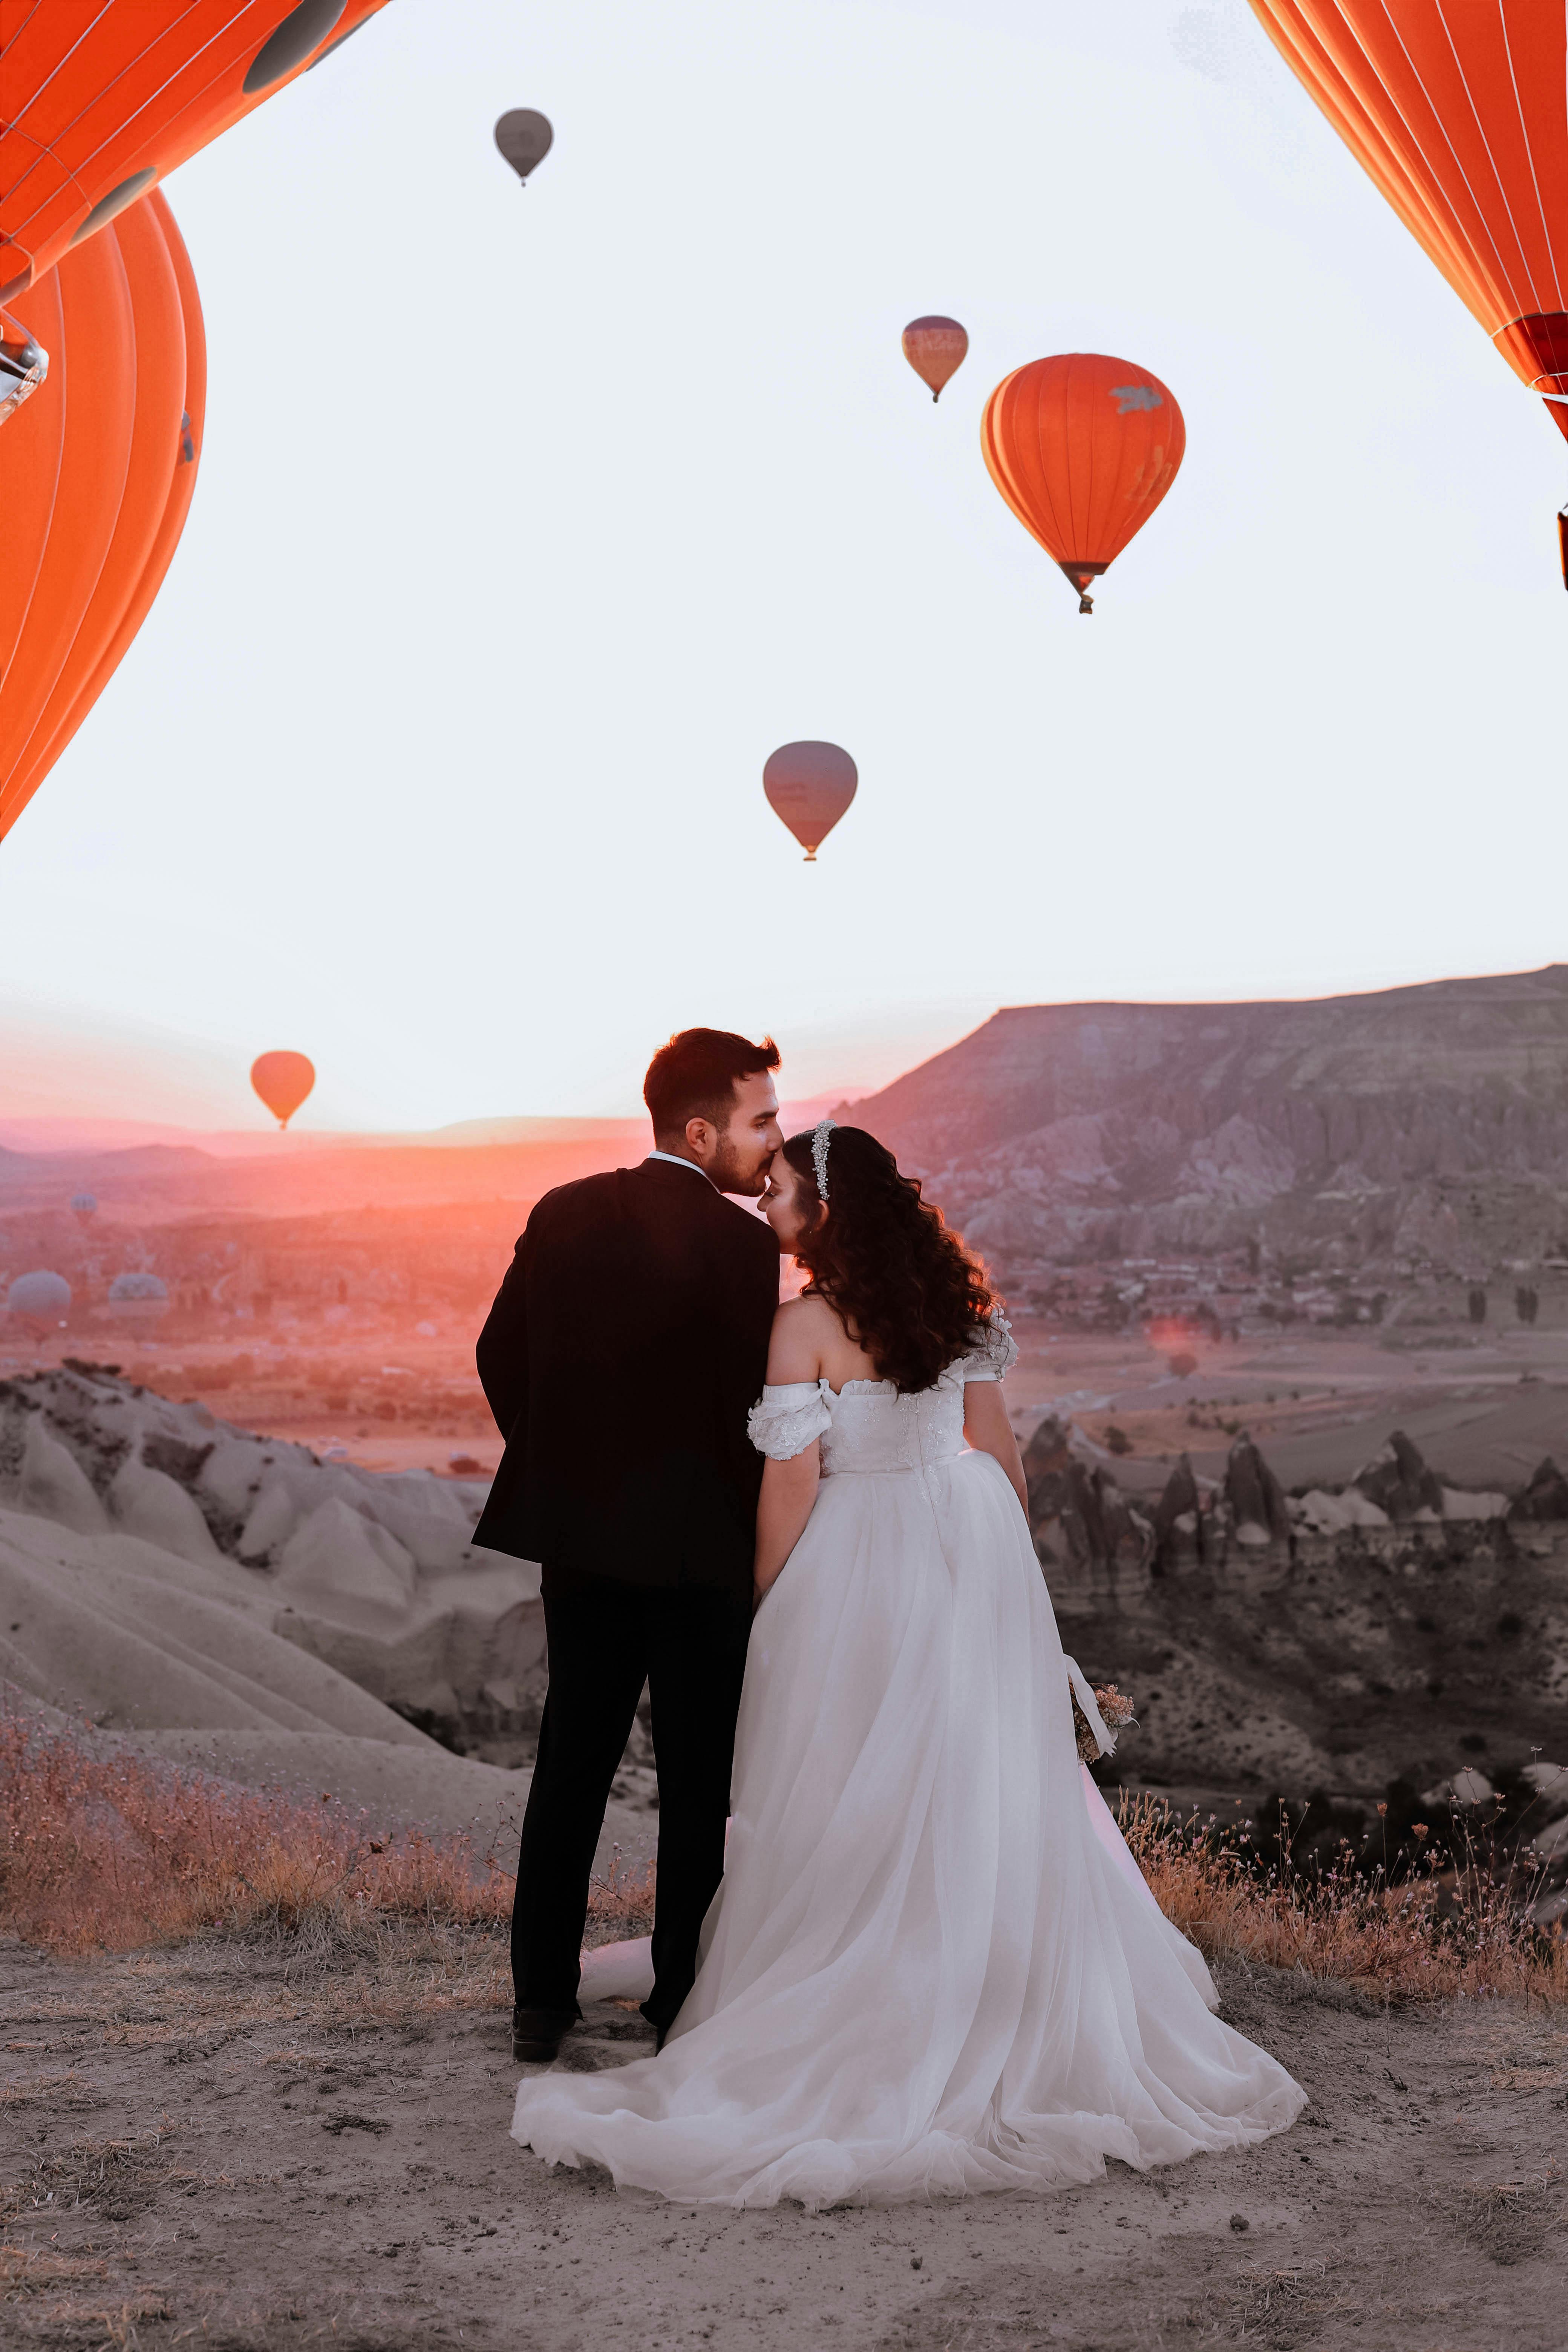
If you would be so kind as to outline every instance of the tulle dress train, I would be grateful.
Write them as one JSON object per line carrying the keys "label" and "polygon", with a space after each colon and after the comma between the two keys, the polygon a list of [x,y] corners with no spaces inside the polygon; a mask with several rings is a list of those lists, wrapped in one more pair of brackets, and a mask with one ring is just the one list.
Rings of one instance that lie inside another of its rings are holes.
{"label": "tulle dress train", "polygon": [[1306,2095],[1276,2061],[1224,2024],[1203,1958],[1160,1913],[1076,1752],[1064,1649],[1022,1511],[1001,1467],[963,1444],[963,1385],[1005,1370],[1013,1343],[995,1328],[930,1391],[901,1396],[886,1381],[769,1389],[752,1416],[752,1441],[782,1458],[821,1438],[823,1478],[811,1520],[754,1622],[740,1717],[726,1875],[704,1927],[700,1971],[661,2053],[605,2073],[536,2074],[518,2091],[512,2135],[551,2163],[600,2162],[616,2179],[681,2201],[879,2203],[994,2189],[1044,2191],[1092,2179],[1110,2156],[1141,2168],[1258,2140],[1291,2124]]}

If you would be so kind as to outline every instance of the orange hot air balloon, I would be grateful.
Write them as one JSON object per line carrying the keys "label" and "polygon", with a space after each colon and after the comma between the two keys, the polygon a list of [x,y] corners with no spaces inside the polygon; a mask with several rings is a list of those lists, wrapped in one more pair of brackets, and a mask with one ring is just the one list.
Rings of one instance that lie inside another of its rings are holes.
{"label": "orange hot air balloon", "polygon": [[961,366],[968,352],[968,336],[961,323],[947,317],[934,314],[915,319],[904,329],[901,341],[906,360],[931,392],[933,405],[939,399],[941,391]]}
{"label": "orange hot air balloon", "polygon": [[251,1065],[250,1080],[256,1092],[283,1129],[311,1091],[315,1081],[315,1069],[307,1056],[293,1051],[281,1050],[264,1053]]}
{"label": "orange hot air balloon", "polygon": [[1489,5],[1442,5],[1442,0],[1251,0],[1255,13],[1309,93],[1522,382],[1544,396],[1555,424],[1568,431],[1568,28],[1563,9],[1541,0],[1489,0]]}
{"label": "orange hot air balloon", "polygon": [[804,740],[783,745],[770,756],[763,769],[763,789],[771,806],[805,850],[805,862],[816,862],[817,847],[853,802],[858,785],[858,770],[852,757],[833,742]]}
{"label": "orange hot air balloon", "polygon": [[205,416],[205,355],[200,303],[185,248],[163,195],[156,190],[79,248],[16,304],[16,317],[53,355],[46,379],[0,435],[0,512],[5,516],[6,562],[0,569],[0,838],[7,832],[96,701],[150,608],[177,544],[195,485]]}
{"label": "orange hot air balloon", "polygon": [[1185,444],[1184,423],[1173,394],[1146,369],[1102,354],[1070,353],[1042,359],[1016,370],[992,392],[982,422],[982,451],[994,484],[1014,513],[1059,566],[1079,595],[1079,614],[1092,613],[1089,583],[1102,573],[1163,500],[1181,464]]}
{"label": "orange hot air balloon", "polygon": [[34,0],[28,6],[8,0],[0,32],[0,304],[37,283],[68,248],[96,232],[161,178],[360,26],[385,0]]}

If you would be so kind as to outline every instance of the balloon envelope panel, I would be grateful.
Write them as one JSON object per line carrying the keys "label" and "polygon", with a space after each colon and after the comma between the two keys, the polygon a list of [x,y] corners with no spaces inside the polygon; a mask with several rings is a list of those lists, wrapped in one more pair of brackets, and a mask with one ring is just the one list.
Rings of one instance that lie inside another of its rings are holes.
{"label": "balloon envelope panel", "polygon": [[6,9],[0,131],[0,302],[39,280],[73,243],[93,234],[149,186],[270,95],[325,47],[334,45],[383,5],[385,0],[37,0],[37,5]]}
{"label": "balloon envelope panel", "polygon": [[16,314],[52,354],[49,374],[41,387],[0,433],[0,509],[7,519],[5,562],[0,565],[0,838],[9,829],[98,698],[149,609],[177,543],[194,487],[205,416],[205,343],[195,279],[167,201],[157,190],[76,250],[16,305]]}
{"label": "balloon envelope panel", "polygon": [[1568,21],[1563,8],[1540,0],[1491,0],[1491,5],[1457,7],[1427,0],[1251,0],[1265,30],[1334,128],[1522,381],[1539,391],[1568,392]]}

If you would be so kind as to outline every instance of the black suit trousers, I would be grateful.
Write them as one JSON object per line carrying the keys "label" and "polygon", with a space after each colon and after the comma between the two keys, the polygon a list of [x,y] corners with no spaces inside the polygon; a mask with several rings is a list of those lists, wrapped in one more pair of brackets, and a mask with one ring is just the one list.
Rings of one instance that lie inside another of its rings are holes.
{"label": "black suit trousers", "polygon": [[701,1922],[721,1878],[735,1728],[752,1615],[750,1594],[700,1587],[647,1588],[583,1579],[544,1601],[550,1680],[521,1839],[510,1943],[516,2000],[520,2007],[574,2015],[591,1870],[611,1788],[646,1681],[649,1689],[659,1801],[656,1917],[653,1937],[655,1988],[644,2011],[661,2031],[671,2023],[693,1984]]}

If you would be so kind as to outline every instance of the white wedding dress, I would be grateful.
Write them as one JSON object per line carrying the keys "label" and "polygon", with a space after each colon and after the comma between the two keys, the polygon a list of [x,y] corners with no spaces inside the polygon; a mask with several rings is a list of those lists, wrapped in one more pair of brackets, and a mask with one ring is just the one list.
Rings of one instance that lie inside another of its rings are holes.
{"label": "white wedding dress", "polygon": [[700,1973],[660,2054],[603,2073],[542,2072],[519,2087],[512,2135],[551,2163],[600,2162],[616,2179],[683,2201],[875,2203],[991,2189],[1041,2191],[1093,2179],[1110,2156],[1140,2168],[1258,2140],[1291,2124],[1306,2095],[1279,2063],[1215,2018],[1216,1995],[1201,1956],[1160,1913],[1076,1752],[1065,1654],[1024,1516],[1003,1469],[963,1441],[963,1382],[1001,1377],[1016,1352],[1000,1325],[929,1391],[903,1396],[885,1381],[769,1388],[751,1418],[753,1443],[783,1459],[820,1437],[822,1481],[809,1523],[754,1622],[739,1720],[726,1874],[704,1926]]}

